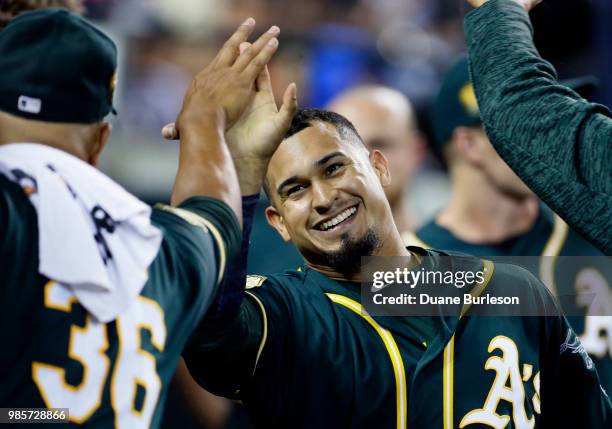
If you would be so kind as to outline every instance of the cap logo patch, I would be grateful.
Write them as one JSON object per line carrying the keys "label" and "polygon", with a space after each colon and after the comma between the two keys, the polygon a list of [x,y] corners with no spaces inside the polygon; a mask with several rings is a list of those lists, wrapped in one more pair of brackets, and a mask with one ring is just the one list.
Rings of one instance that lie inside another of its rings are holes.
{"label": "cap logo patch", "polygon": [[18,99],[17,108],[21,111],[33,114],[39,114],[41,110],[42,102],[40,99],[21,95]]}
{"label": "cap logo patch", "polygon": [[459,100],[466,111],[471,115],[475,116],[479,116],[479,109],[477,101],[472,84],[468,82],[460,89],[459,94]]}

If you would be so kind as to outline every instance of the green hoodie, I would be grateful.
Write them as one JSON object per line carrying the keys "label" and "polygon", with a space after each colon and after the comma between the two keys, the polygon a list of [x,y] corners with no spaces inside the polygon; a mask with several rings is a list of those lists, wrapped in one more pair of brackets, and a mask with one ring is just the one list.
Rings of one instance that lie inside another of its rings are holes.
{"label": "green hoodie", "polygon": [[574,228],[608,255],[612,255],[612,145],[612,113],[604,106],[587,102],[570,89],[558,84],[555,69],[540,57],[532,41],[532,28],[526,11],[511,0],[491,0],[466,16],[464,24],[467,40],[471,77],[485,128],[492,143],[500,155],[537,195]]}

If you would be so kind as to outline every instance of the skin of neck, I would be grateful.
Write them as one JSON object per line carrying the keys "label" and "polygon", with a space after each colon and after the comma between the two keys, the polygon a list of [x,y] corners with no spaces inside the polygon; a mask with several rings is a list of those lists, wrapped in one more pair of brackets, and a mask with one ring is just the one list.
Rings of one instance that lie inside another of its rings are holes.
{"label": "skin of neck", "polygon": [[412,229],[412,224],[409,213],[408,208],[408,203],[407,198],[405,193],[401,192],[399,195],[392,199],[389,199],[389,203],[392,211],[393,218],[399,232],[401,233]]}
{"label": "skin of neck", "polygon": [[98,128],[97,124],[77,124],[45,122],[20,118],[0,111],[0,145],[14,143],[37,143],[53,147],[71,154],[90,164],[95,164],[95,158],[92,154],[92,143],[95,139]]}
{"label": "skin of neck", "polygon": [[473,244],[496,243],[528,231],[533,227],[539,212],[538,200],[534,195],[520,199],[504,193],[497,188],[480,171],[472,169],[464,165],[459,164],[451,167],[451,173],[452,191],[449,203],[436,217],[437,223],[451,231],[456,237]]}

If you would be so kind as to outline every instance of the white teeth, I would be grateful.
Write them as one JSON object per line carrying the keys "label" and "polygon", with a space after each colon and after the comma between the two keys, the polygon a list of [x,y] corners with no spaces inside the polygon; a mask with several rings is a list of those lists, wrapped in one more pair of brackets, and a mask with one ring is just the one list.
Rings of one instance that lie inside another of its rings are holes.
{"label": "white teeth", "polygon": [[352,207],[345,210],[332,219],[323,223],[320,228],[324,231],[329,229],[350,217],[357,211],[357,207]]}

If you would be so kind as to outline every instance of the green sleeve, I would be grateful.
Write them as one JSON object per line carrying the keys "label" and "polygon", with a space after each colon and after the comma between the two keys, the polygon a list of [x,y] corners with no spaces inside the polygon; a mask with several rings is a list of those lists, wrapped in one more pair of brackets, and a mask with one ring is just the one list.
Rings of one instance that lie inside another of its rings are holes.
{"label": "green sleeve", "polygon": [[[557,301],[543,283],[530,272],[524,270],[529,288],[537,292],[532,296],[530,304],[537,305],[541,329],[540,358],[541,377],[538,382],[541,407],[542,427],[561,428],[582,428],[599,429],[610,428],[612,424],[612,404],[607,394],[601,385],[600,379],[594,364],[564,315]],[[515,283],[512,287],[517,288]]]}
{"label": "green sleeve", "polygon": [[207,323],[201,323],[183,352],[183,357],[191,374],[196,381],[207,390],[218,395],[234,399],[239,399],[243,390],[248,384],[254,372],[259,348],[264,339],[264,317],[256,302],[247,297],[243,302],[237,315],[231,320],[224,319],[214,320]]}
{"label": "green sleeve", "polygon": [[149,268],[150,283],[157,292],[164,296],[163,301],[182,300],[179,308],[184,312],[193,311],[192,330],[216,297],[227,262],[235,252],[240,242],[240,227],[230,207],[222,202],[212,198],[197,197],[188,199],[177,208],[158,204],[151,214],[152,223],[163,232],[163,241],[155,261]]}
{"label": "green sleeve", "polygon": [[[558,302],[547,287],[536,276],[521,267],[500,263],[495,265],[493,280],[497,283],[493,287],[502,288],[504,296],[520,296],[521,307],[525,314],[537,314],[537,317],[528,316],[514,317],[517,326],[523,325],[524,332],[535,334],[538,324],[540,330],[538,347],[540,375],[538,381],[534,381],[541,409],[542,424],[537,427],[554,428],[580,428],[599,429],[610,428],[612,424],[612,405],[600,382],[598,374],[593,362],[563,314]],[[527,335],[520,340],[535,344],[535,336]],[[531,324],[537,319],[537,324]]]}
{"label": "green sleeve", "polygon": [[[578,339],[565,317],[560,315],[549,320],[553,321],[551,328],[551,336],[546,358],[548,362],[544,367],[541,380],[542,416],[546,416],[547,422],[546,427],[581,427],[595,429],[602,429],[612,427],[612,402],[603,388],[593,362]],[[558,410],[566,410],[562,414]]]}
{"label": "green sleeve", "polygon": [[[212,283],[217,286],[221,281],[228,262],[232,260],[238,252],[241,241],[241,230],[237,219],[232,210],[228,205],[217,199],[206,197],[193,197],[186,200],[177,207],[172,207],[160,204],[155,207],[152,217],[153,223],[163,230],[165,244],[169,243],[178,250],[175,254],[172,262],[181,265],[186,271],[197,272],[203,270],[214,270],[216,281]],[[209,239],[213,240],[214,258],[205,257],[210,246]]]}
{"label": "green sleeve", "polygon": [[34,207],[30,203],[28,198],[20,186],[10,180],[5,176],[0,173],[0,250],[2,250],[3,262],[5,257],[14,257],[14,246],[21,247],[23,238],[29,234],[25,233],[33,228],[37,228],[37,220]]}
{"label": "green sleeve", "polygon": [[238,251],[241,244],[241,230],[237,219],[232,209],[225,203],[217,199],[206,197],[191,197],[180,204],[178,207],[196,213],[210,222],[219,233],[226,249],[228,260],[231,260]]}
{"label": "green sleeve", "polygon": [[532,41],[532,30],[528,16],[524,9],[510,0],[491,0],[466,16],[465,24],[471,76],[486,131],[499,154],[536,194],[573,227],[607,254],[612,254],[612,235],[608,233],[612,228],[612,132],[612,114],[606,107],[588,102],[569,89],[558,84],[555,69],[540,57]]}
{"label": "green sleeve", "polygon": [[250,275],[247,284],[259,278],[261,282],[245,292],[245,298],[236,317],[231,320],[223,319],[202,322],[185,349],[183,356],[191,374],[200,385],[213,393],[233,399],[240,399],[249,404],[265,399],[267,410],[274,409],[279,413],[286,395],[287,379],[291,373],[295,358],[291,332],[293,332],[293,313],[298,312],[295,293],[291,293],[282,279],[268,278],[265,282],[263,277]]}
{"label": "green sleeve", "polygon": [[[0,272],[2,272],[2,281],[0,289],[0,305],[9,305],[1,311],[5,315],[16,309],[8,304],[11,300],[16,299],[23,294],[24,278],[28,277],[27,273],[38,273],[38,228],[36,212],[28,197],[20,186],[10,180],[0,173]],[[0,326],[3,318],[0,316]]]}

